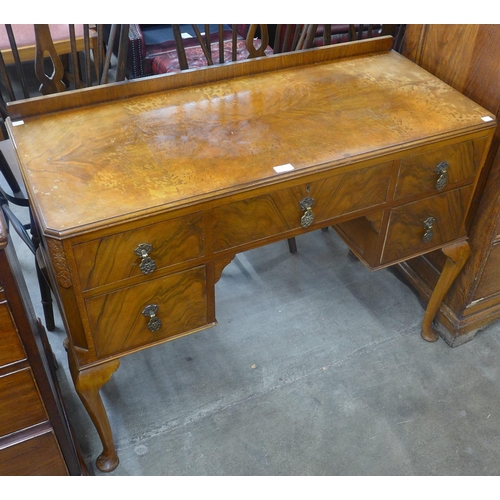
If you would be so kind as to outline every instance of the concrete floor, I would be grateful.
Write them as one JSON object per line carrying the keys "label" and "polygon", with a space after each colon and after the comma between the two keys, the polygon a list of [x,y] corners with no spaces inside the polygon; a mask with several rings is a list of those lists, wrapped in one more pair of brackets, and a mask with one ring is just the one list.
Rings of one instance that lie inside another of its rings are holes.
{"label": "concrete floor", "polygon": [[[62,345],[65,334],[59,316],[56,331],[47,333],[59,365],[58,375],[68,412],[84,458],[91,472],[98,476],[489,476],[500,474],[500,324],[496,322],[477,334],[473,341],[452,349],[441,339],[431,345],[419,337],[423,310],[415,294],[388,269],[372,273],[350,255],[334,231],[315,231],[298,238],[298,254],[289,254],[286,241],[241,254],[226,268],[216,289],[218,326],[126,357],[102,393],[114,434],[121,465],[111,474],[100,473],[93,464],[102,449],[96,431],[74,391]],[[32,257],[15,237],[15,242],[38,317],[42,316]]]}

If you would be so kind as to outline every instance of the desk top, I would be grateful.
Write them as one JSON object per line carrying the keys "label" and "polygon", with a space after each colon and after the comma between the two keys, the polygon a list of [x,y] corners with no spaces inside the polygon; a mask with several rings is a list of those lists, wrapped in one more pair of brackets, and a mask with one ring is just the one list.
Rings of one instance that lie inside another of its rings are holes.
{"label": "desk top", "polygon": [[[116,222],[154,210],[165,211],[303,174],[328,168],[343,167],[357,161],[417,146],[422,143],[489,128],[496,122],[493,115],[432,75],[394,51],[383,50],[375,53],[303,64],[292,67],[182,88],[157,92],[25,118],[21,124],[10,124],[9,131],[18,151],[27,188],[44,230],[62,236],[81,232],[104,223]],[[287,164],[294,166],[293,172],[277,173],[273,167]]]}

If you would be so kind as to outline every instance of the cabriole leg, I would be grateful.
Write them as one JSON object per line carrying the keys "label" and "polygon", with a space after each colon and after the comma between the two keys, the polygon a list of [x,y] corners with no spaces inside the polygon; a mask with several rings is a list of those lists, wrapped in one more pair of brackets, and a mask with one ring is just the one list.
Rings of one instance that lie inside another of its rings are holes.
{"label": "cabriole leg", "polygon": [[112,433],[108,417],[99,392],[102,386],[108,382],[114,372],[118,369],[120,362],[118,359],[114,360],[95,366],[81,370],[77,368],[74,362],[71,349],[68,349],[68,356],[70,369],[75,388],[99,434],[103,446],[103,450],[96,461],[96,465],[99,470],[103,472],[111,472],[118,466],[119,460],[115,450]]}
{"label": "cabriole leg", "polygon": [[446,294],[467,260],[470,254],[470,247],[467,241],[463,241],[443,248],[442,251],[448,257],[440,277],[427,305],[422,325],[422,338],[429,342],[435,342],[439,337],[438,332],[432,327],[432,323],[437,312]]}

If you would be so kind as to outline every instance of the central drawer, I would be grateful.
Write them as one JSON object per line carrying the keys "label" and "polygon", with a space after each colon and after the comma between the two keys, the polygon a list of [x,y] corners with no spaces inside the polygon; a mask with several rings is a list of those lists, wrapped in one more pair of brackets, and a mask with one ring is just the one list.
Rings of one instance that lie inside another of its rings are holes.
{"label": "central drawer", "polygon": [[215,208],[213,212],[213,239],[214,251],[217,252],[278,235],[301,227],[301,219],[304,214],[300,201],[310,197],[313,201],[311,208],[314,215],[314,225],[342,215],[384,204],[387,199],[392,170],[392,161],[334,176],[286,189],[282,189]]}
{"label": "central drawer", "polygon": [[86,306],[91,330],[98,356],[115,355],[136,348],[164,340],[177,335],[195,330],[207,325],[208,312],[207,308],[206,273],[205,265],[190,269],[86,300]]}

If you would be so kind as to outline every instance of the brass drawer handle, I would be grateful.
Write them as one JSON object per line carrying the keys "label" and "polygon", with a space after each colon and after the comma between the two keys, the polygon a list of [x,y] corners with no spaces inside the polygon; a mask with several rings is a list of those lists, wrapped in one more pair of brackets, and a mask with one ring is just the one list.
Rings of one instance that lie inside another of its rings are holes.
{"label": "brass drawer handle", "polygon": [[301,208],[304,213],[301,218],[301,225],[304,229],[308,227],[314,222],[314,214],[312,211],[312,206],[314,202],[314,199],[310,197],[307,197],[299,202]]}
{"label": "brass drawer handle", "polygon": [[156,304],[151,304],[146,306],[142,312],[143,316],[149,317],[149,321],[147,325],[148,330],[154,333],[159,330],[162,325],[161,321],[156,315],[160,307]]}
{"label": "brass drawer handle", "polygon": [[149,274],[153,272],[156,268],[156,264],[154,260],[150,258],[148,254],[152,249],[152,245],[145,243],[140,243],[134,251],[137,256],[141,257],[140,269],[143,274]]}
{"label": "brass drawer handle", "polygon": [[436,166],[435,171],[438,176],[438,178],[436,182],[436,187],[438,191],[440,191],[447,185],[448,181],[448,175],[447,171],[449,166],[447,162],[446,161],[442,161]]}
{"label": "brass drawer handle", "polygon": [[435,224],[436,220],[433,216],[429,217],[423,222],[423,226],[425,231],[423,237],[423,241],[426,243],[430,242],[433,239],[434,235],[433,225]]}

